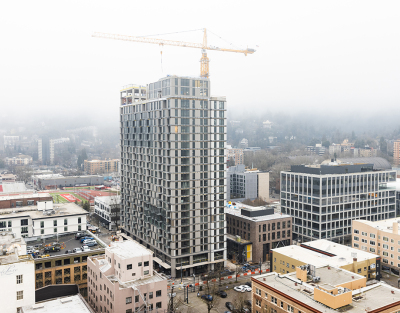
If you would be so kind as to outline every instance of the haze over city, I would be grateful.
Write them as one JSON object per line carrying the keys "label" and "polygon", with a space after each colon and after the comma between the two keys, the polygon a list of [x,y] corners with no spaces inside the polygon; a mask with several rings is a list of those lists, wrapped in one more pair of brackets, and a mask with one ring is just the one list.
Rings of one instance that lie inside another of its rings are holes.
{"label": "haze over city", "polygon": [[210,1],[184,1],[24,0],[3,2],[0,7],[0,289],[0,313],[36,313],[54,311],[80,313],[273,313],[336,312],[357,313],[400,312],[400,230],[400,92],[400,3],[396,1]]}

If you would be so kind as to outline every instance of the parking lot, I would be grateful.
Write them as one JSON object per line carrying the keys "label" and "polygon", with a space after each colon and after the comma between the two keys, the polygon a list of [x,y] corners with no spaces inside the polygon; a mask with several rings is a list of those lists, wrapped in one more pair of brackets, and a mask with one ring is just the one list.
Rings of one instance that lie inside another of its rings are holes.
{"label": "parking lot", "polygon": [[[52,238],[48,238],[44,240],[31,241],[27,243],[27,246],[34,246],[40,244],[42,245],[40,249],[38,249],[39,251],[38,255],[47,255],[54,256],[64,254],[68,250],[72,250],[75,248],[80,248],[83,244],[79,241],[81,240],[75,240],[75,234],[70,234],[63,236],[59,236],[57,241],[57,237]],[[59,243],[56,245],[61,247],[61,250],[59,251],[44,252],[44,247],[47,246],[53,246],[54,243]],[[98,249],[101,245],[96,245],[98,246],[89,247],[90,250]]]}

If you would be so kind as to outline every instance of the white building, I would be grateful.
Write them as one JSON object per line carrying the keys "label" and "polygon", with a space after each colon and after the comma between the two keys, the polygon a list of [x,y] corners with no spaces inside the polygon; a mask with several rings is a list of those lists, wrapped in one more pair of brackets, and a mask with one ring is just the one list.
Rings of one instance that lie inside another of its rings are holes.
{"label": "white building", "polygon": [[9,146],[14,146],[18,144],[19,142],[19,136],[10,136],[4,135],[4,148],[5,148]]}
{"label": "white building", "polygon": [[8,158],[10,157],[5,158],[5,163],[10,166],[15,165],[27,165],[31,163],[32,163],[32,157],[27,155],[17,155],[19,156]]}
{"label": "white building", "polygon": [[0,311],[3,313],[16,313],[18,309],[24,306],[35,304],[35,268],[34,261],[31,255],[26,255],[26,245],[24,239],[20,238],[15,238],[15,235],[10,232],[2,232],[0,236],[0,292],[1,306]]}
{"label": "white building", "polygon": [[99,217],[101,221],[107,225],[109,230],[116,227],[120,226],[120,219],[119,215],[121,198],[120,196],[103,196],[101,197],[97,197],[94,199],[95,205],[94,210],[95,208],[95,214]]}
{"label": "white building", "polygon": [[5,230],[11,231],[15,234],[16,238],[27,237],[39,237],[53,236],[56,234],[68,233],[80,231],[86,229],[86,217],[88,212],[83,209],[79,206],[73,203],[66,203],[54,205],[52,201],[45,201],[39,202],[37,206],[29,206],[17,208],[1,210],[2,214],[0,216],[0,231]]}
{"label": "white building", "polygon": [[75,295],[46,301],[31,305],[28,305],[21,308],[21,313],[46,313],[50,312],[65,313],[92,313],[94,312],[88,305],[81,295],[79,294]]}

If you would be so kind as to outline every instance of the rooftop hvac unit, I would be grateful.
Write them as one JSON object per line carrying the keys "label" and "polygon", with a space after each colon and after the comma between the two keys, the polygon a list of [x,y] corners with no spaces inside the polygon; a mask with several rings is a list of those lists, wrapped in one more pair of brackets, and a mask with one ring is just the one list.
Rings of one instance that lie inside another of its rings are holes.
{"label": "rooftop hvac unit", "polygon": [[320,281],[320,277],[318,276],[314,277],[313,276],[312,281],[315,283]]}

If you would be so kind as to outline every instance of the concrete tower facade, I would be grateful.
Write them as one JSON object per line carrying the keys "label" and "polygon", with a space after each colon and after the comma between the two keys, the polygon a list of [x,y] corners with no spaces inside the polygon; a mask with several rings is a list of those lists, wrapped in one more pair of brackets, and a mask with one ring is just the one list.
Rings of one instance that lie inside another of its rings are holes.
{"label": "concrete tower facade", "polygon": [[126,233],[155,253],[154,261],[173,276],[190,275],[214,268],[216,263],[222,264],[226,258],[226,223],[224,209],[226,187],[226,101],[225,97],[210,97],[210,79],[171,76],[164,78],[147,86],[145,101],[135,94],[143,95],[143,87],[129,87],[121,91],[120,123],[121,127],[121,222]]}

